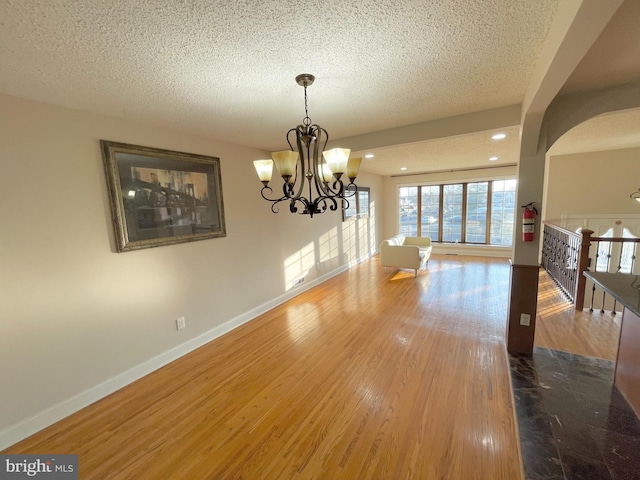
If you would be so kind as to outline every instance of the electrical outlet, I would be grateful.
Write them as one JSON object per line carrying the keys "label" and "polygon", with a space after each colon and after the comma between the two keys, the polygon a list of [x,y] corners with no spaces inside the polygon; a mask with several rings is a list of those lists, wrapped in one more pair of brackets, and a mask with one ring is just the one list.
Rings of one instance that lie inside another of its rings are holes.
{"label": "electrical outlet", "polygon": [[177,330],[180,330],[185,328],[186,326],[186,321],[184,316],[182,317],[178,317],[180,318],[176,319],[176,324]]}
{"label": "electrical outlet", "polygon": [[299,285],[303,283],[304,283],[304,277],[299,277],[298,279],[294,280],[293,285],[294,287]]}
{"label": "electrical outlet", "polygon": [[526,314],[522,313],[520,317],[520,325],[526,326],[530,326],[530,320],[531,318],[530,314]]}

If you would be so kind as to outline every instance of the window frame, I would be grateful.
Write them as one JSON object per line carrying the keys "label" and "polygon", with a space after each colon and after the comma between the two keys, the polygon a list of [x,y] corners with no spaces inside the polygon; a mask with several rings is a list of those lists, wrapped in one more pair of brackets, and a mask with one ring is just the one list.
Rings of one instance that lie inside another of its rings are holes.
{"label": "window frame", "polygon": [[[416,228],[417,236],[422,236],[422,202],[423,187],[439,187],[438,218],[438,234],[437,239],[431,238],[432,242],[447,245],[491,246],[500,247],[513,247],[513,239],[511,245],[491,244],[491,231],[493,208],[493,198],[494,192],[493,185],[494,181],[503,181],[514,180],[516,184],[514,204],[514,211],[518,211],[515,207],[517,200],[517,177],[513,176],[498,176],[500,177],[472,179],[462,181],[433,182],[397,185],[397,193],[396,197],[397,203],[398,226],[399,232],[402,228],[400,210],[400,192],[402,188],[417,188],[416,205]],[[467,225],[467,214],[468,184],[487,183],[486,213],[485,224],[485,238],[484,243],[466,241]],[[444,190],[446,185],[462,185],[461,242],[443,242],[444,207]],[[516,219],[514,214],[513,223],[514,230]]]}

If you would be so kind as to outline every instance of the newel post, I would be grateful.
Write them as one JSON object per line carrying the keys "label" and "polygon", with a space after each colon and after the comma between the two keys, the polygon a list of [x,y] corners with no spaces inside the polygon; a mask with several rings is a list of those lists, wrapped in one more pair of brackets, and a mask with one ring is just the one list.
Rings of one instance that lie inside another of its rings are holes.
{"label": "newel post", "polygon": [[588,270],[589,264],[589,250],[591,237],[594,231],[586,229],[582,229],[577,263],[577,271],[578,277],[576,283],[576,288],[574,296],[574,307],[578,310],[582,310],[584,302],[586,283],[586,277],[584,277],[583,272]]}

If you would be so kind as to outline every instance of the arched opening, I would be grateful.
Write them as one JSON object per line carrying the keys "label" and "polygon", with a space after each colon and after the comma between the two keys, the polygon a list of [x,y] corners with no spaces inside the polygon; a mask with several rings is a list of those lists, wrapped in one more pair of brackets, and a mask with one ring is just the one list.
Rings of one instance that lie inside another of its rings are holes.
{"label": "arched opening", "polygon": [[[637,189],[640,178],[640,135],[640,107],[597,115],[570,129],[555,141],[546,154],[542,217],[545,222],[552,223],[573,232],[582,229],[592,230],[594,236],[605,238],[640,237],[640,206],[628,196]],[[618,347],[621,308],[602,295],[602,291],[594,291],[593,284],[587,282],[583,308],[575,307],[558,293],[553,283],[543,271],[540,278],[539,321],[536,330],[534,344],[588,356],[615,360]],[[593,242],[589,254],[591,271],[624,272],[636,272],[640,265],[632,265],[635,247],[615,242]]]}

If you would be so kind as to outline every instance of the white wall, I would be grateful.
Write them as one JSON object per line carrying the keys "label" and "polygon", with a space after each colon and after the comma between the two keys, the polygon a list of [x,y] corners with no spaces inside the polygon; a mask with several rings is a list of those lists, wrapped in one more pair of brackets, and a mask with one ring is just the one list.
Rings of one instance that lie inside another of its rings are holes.
{"label": "white wall", "polygon": [[[252,160],[263,157],[265,152],[117,119],[0,95],[0,313],[0,449],[176,357],[301,291],[290,287],[289,280],[301,275],[319,281],[346,268],[348,264],[370,255],[369,245],[378,245],[379,225],[375,218],[342,223],[340,211],[313,217],[289,214],[286,204],[278,215],[271,214],[270,204],[261,199]],[[220,157],[227,237],[116,254],[102,159],[98,140],[102,139]],[[362,175],[377,209],[381,201],[381,179],[374,175]],[[177,332],[174,319],[185,315],[188,328]]]}
{"label": "white wall", "polygon": [[542,219],[550,221],[559,220],[562,214],[640,214],[639,202],[631,200],[628,196],[640,187],[640,148],[622,149],[554,156],[549,154],[546,161],[544,205]]}

